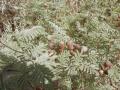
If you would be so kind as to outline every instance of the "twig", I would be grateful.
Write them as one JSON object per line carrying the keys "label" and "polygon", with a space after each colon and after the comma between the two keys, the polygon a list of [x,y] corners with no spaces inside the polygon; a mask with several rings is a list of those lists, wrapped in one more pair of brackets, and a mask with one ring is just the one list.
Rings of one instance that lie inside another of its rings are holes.
{"label": "twig", "polygon": [[8,46],[0,41],[0,43],[4,45],[6,47],[16,52],[23,53],[23,52],[16,50]]}

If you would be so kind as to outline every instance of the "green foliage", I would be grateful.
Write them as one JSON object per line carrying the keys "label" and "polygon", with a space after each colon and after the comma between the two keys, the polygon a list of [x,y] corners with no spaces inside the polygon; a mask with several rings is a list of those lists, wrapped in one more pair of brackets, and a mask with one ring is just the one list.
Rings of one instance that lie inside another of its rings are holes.
{"label": "green foliage", "polygon": [[3,90],[17,90],[15,89],[20,90],[31,90],[37,86],[39,85],[44,86],[45,89],[47,90],[51,90],[53,87],[52,81],[53,75],[53,73],[47,68],[43,65],[36,64],[32,64],[28,66],[26,63],[26,61],[19,61],[13,57],[9,57],[1,53],[0,52],[0,56],[2,63],[1,63],[2,65],[0,75],[1,80],[0,87]]}
{"label": "green foliage", "polygon": [[[120,88],[119,83],[120,77],[120,20],[119,15],[120,11],[119,6],[119,0],[31,0],[26,1],[22,0],[18,6],[14,3],[13,3],[17,8],[18,13],[13,17],[15,26],[16,26],[16,30],[12,33],[10,24],[7,22],[8,20],[4,19],[5,31],[3,32],[0,31],[1,35],[0,40],[0,90],[37,90],[36,87],[44,87],[45,90],[117,90]],[[82,54],[78,49],[73,57],[68,49],[66,43],[71,40],[75,43],[80,44],[80,46],[84,46],[88,47],[88,51]],[[103,76],[99,75],[100,65],[107,61],[110,61],[113,66],[108,71],[108,75]],[[60,47],[60,42],[63,41],[65,42],[65,50],[59,54],[55,50],[51,50],[48,46],[50,39],[55,43],[55,47]],[[53,39],[49,38],[53,36]],[[4,9],[2,6],[2,10]]]}

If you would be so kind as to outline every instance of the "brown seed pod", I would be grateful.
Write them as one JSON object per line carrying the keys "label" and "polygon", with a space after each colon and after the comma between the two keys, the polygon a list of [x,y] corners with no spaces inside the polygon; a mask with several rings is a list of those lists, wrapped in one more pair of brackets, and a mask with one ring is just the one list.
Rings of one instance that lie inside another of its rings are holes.
{"label": "brown seed pod", "polygon": [[107,62],[103,62],[105,63],[103,64],[106,70],[112,69],[110,68],[114,65],[109,61],[105,61]]}
{"label": "brown seed pod", "polygon": [[79,50],[81,48],[79,44],[74,44],[74,48]]}
{"label": "brown seed pod", "polygon": [[73,56],[75,56],[75,52],[72,50],[70,50],[70,54]]}
{"label": "brown seed pod", "polygon": [[62,52],[63,52],[65,47],[65,44],[62,40],[59,44],[59,51]]}
{"label": "brown seed pod", "polygon": [[[105,67],[104,64],[100,64],[99,68],[100,66],[100,70],[98,70],[98,71],[100,75],[101,76],[105,75],[109,75],[108,74],[109,67]],[[103,72],[103,75],[102,74]]]}
{"label": "brown seed pod", "polygon": [[74,49],[75,53],[78,49],[79,52],[81,49],[80,45],[78,44],[74,44]]}
{"label": "brown seed pod", "polygon": [[33,88],[36,88],[33,90],[45,90],[43,85],[37,85]]}
{"label": "brown seed pod", "polygon": [[72,40],[69,40],[67,43],[67,47],[69,50],[73,50],[74,48],[73,44],[74,44]]}

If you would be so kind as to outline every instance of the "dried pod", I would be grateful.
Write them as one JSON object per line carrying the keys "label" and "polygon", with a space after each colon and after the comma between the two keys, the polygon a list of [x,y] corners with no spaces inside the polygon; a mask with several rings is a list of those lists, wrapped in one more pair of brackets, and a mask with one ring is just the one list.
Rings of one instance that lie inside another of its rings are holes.
{"label": "dried pod", "polygon": [[35,90],[44,90],[43,87],[39,86],[40,87],[36,87]]}
{"label": "dried pod", "polygon": [[73,44],[74,46],[74,44],[72,40],[69,40],[67,43],[67,47],[69,50],[73,50],[74,48]]}
{"label": "dried pod", "polygon": [[74,44],[74,48],[79,50],[81,48],[79,44]]}
{"label": "dried pod", "polygon": [[100,64],[100,70],[98,71],[100,75],[100,76],[107,75],[108,75],[108,73],[109,67],[105,67],[104,64]]}
{"label": "dried pod", "polygon": [[80,45],[78,44],[74,44],[74,49],[75,53],[78,49],[79,52],[81,49]]}
{"label": "dried pod", "polygon": [[113,65],[110,61],[106,61],[104,64],[105,69],[109,70]]}
{"label": "dried pod", "polygon": [[76,53],[72,50],[70,50],[70,53],[73,57],[75,54]]}

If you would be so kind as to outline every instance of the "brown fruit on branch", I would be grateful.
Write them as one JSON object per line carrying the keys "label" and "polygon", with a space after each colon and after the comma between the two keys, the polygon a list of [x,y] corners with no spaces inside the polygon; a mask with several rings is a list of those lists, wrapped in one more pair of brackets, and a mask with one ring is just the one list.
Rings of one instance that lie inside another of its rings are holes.
{"label": "brown fruit on branch", "polygon": [[109,61],[106,61],[104,64],[105,69],[108,69],[106,70],[112,69],[110,68],[114,65]]}
{"label": "brown fruit on branch", "polygon": [[103,76],[108,75],[108,70],[104,70],[100,69],[101,70],[98,70],[100,76]]}
{"label": "brown fruit on branch", "polygon": [[74,48],[73,44],[74,45],[75,44],[71,41],[73,40],[69,40],[67,43],[67,47],[69,50],[73,50]]}
{"label": "brown fruit on branch", "polygon": [[102,64],[100,64],[100,68],[99,73],[101,77],[102,73],[104,75],[108,75],[108,70],[111,69],[112,65],[113,64],[109,61],[107,61]]}
{"label": "brown fruit on branch", "polygon": [[81,49],[80,45],[78,44],[74,44],[74,49],[75,53],[78,49],[79,52]]}
{"label": "brown fruit on branch", "polygon": [[80,49],[81,48],[79,44],[74,44],[74,48],[76,49]]}
{"label": "brown fruit on branch", "polygon": [[75,56],[75,52],[72,50],[70,50],[70,54],[73,56]]}
{"label": "brown fruit on branch", "polygon": [[41,85],[37,86],[36,85],[35,90],[44,90],[43,86]]}

